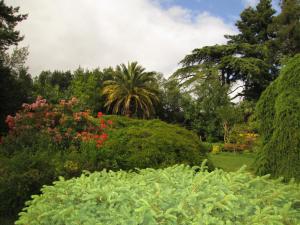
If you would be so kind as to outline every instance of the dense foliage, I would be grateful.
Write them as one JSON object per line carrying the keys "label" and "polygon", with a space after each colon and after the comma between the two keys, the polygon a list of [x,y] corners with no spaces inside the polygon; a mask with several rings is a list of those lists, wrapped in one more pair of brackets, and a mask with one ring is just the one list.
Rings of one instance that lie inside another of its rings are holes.
{"label": "dense foliage", "polygon": [[257,105],[257,118],[260,125],[259,130],[262,136],[262,148],[258,157],[257,172],[260,174],[265,174],[269,173],[276,177],[283,176],[288,179],[293,177],[300,180],[300,165],[299,161],[300,157],[300,103],[300,55],[297,55],[284,66],[280,75],[265,91]]}
{"label": "dense foliage", "polygon": [[[137,168],[159,168],[169,166],[178,163],[184,163],[188,165],[196,165],[202,162],[206,157],[207,149],[204,147],[195,133],[179,126],[168,124],[159,120],[142,120],[119,116],[111,116],[107,115],[102,117],[111,129],[106,130],[109,138],[101,145],[101,149],[95,154],[95,165],[98,171],[104,168],[114,170],[129,170]],[[73,159],[75,161],[80,160],[81,152],[78,156]]]}
{"label": "dense foliage", "polygon": [[110,160],[104,168],[111,169],[123,169],[148,168],[160,168],[180,163],[184,163],[188,165],[197,165],[203,161],[206,157],[206,150],[202,145],[196,134],[177,125],[173,125],[157,120],[142,120],[130,119],[126,117],[106,116],[105,118],[114,121],[114,127],[116,127],[109,132],[109,140],[104,145],[102,151],[108,155],[104,157]]}
{"label": "dense foliage", "polygon": [[1,173],[0,180],[0,215],[14,215],[23,205],[26,200],[33,194],[39,193],[40,188],[45,184],[53,182],[58,176],[62,175],[68,178],[80,175],[82,170],[88,170],[92,171],[97,170],[96,157],[102,144],[107,140],[108,136],[105,132],[111,125],[111,121],[105,121],[100,113],[97,119],[92,119],[88,111],[80,112],[76,110],[77,101],[74,97],[70,101],[64,100],[60,101],[60,104],[54,105],[50,104],[39,96],[33,104],[23,104],[23,109],[18,112],[15,116],[7,116],[6,122],[9,128],[9,132],[6,136],[1,138],[0,151],[0,169]]}
{"label": "dense foliage", "polygon": [[278,38],[277,37],[276,44],[279,49],[282,55],[293,56],[298,53],[300,53],[300,19],[299,21],[300,15],[300,0],[281,0],[281,13],[276,17],[274,21],[274,25],[273,25],[278,32],[277,34]]}
{"label": "dense foliage", "polygon": [[66,181],[62,179],[54,183],[54,186],[47,186],[42,189],[42,195],[34,196],[22,213],[20,219],[15,223],[20,225],[43,224],[112,224],[137,224],[186,224],[221,224],[249,225],[258,224],[283,224],[297,225],[300,221],[300,210],[299,206],[300,200],[299,185],[292,183],[285,185],[275,180],[270,180],[266,177],[258,177],[254,178],[248,173],[241,171],[229,173],[219,170],[210,173],[203,170],[197,172],[192,168],[181,165],[159,170],[147,169],[134,173],[104,171],[83,175],[79,178]]}
{"label": "dense foliage", "polygon": [[43,184],[49,184],[61,176],[68,178],[80,175],[83,170],[98,171],[105,169],[120,170],[133,170],[137,168],[159,168],[181,163],[189,165],[199,165],[206,157],[206,150],[201,144],[198,137],[194,133],[176,125],[170,125],[158,120],[140,120],[117,116],[102,116],[102,113],[98,113],[98,119],[89,115],[89,111],[75,111],[80,105],[75,98],[60,101],[60,104],[54,105],[49,103],[44,99],[38,98],[36,102],[29,104],[24,104],[24,109],[20,111],[14,116],[8,116],[7,121],[10,131],[8,135],[2,138],[2,144],[0,144],[0,170],[2,175],[0,179],[0,215],[13,215],[20,210],[26,200],[33,194],[37,194]]}
{"label": "dense foliage", "polygon": [[[40,194],[41,186],[50,184],[61,176],[67,179],[81,176],[82,171],[123,170],[132,172],[103,172],[57,183],[55,187],[46,187],[43,197],[35,197],[29,212],[24,214],[19,224],[46,224],[59,223],[63,219],[72,223],[87,219],[87,224],[93,224],[100,214],[104,224],[158,224],[187,224],[191,223],[222,224],[297,224],[299,220],[299,196],[293,191],[300,186],[282,184],[278,181],[271,181],[265,178],[254,178],[246,173],[202,172],[195,175],[192,169],[182,166],[161,170],[175,164],[200,165],[207,156],[207,152],[211,151],[210,156],[221,156],[215,165],[221,162],[236,170],[244,161],[238,155],[245,151],[253,151],[246,160],[250,165],[253,155],[258,153],[255,170],[259,175],[270,174],[274,177],[284,176],[285,182],[293,177],[300,181],[300,113],[300,79],[300,7],[300,0],[280,0],[281,11],[276,13],[270,0],[259,0],[255,7],[246,7],[235,24],[239,32],[233,35],[224,35],[228,42],[222,45],[206,46],[194,50],[181,61],[181,67],[168,79],[158,72],[149,72],[135,61],[113,67],[90,69],[79,68],[74,71],[43,71],[32,79],[26,64],[29,48],[14,47],[24,38],[16,28],[19,23],[28,17],[19,13],[19,8],[8,6],[0,0],[0,224],[3,216],[14,218],[32,194]],[[100,192],[104,197],[93,201],[93,196]],[[94,212],[96,204],[107,209]],[[62,210],[54,204],[65,201]],[[215,167],[208,161],[209,172]],[[143,168],[159,169],[139,172]],[[221,151],[231,151],[240,153],[221,153]],[[282,63],[294,56],[287,64]],[[100,112],[116,115],[104,115]],[[231,156],[223,158],[222,154]]]}

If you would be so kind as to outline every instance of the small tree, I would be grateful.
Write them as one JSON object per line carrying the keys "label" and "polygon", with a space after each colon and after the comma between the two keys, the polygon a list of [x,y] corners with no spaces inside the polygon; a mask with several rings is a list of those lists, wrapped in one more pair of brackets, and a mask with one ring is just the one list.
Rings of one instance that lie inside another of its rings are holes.
{"label": "small tree", "polygon": [[218,109],[217,112],[218,117],[221,119],[223,125],[224,133],[224,144],[229,143],[229,139],[231,131],[234,125],[234,124],[238,123],[242,121],[242,114],[234,105],[230,104],[223,106]]}

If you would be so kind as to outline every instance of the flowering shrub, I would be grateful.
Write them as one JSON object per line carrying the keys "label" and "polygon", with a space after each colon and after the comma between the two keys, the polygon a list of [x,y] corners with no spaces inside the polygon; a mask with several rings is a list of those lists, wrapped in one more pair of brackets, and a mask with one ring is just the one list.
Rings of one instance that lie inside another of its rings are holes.
{"label": "flowering shrub", "polygon": [[39,96],[33,104],[23,104],[23,108],[14,116],[10,115],[5,119],[9,127],[9,132],[7,136],[0,138],[0,142],[4,142],[0,145],[0,191],[1,195],[0,200],[0,215],[13,215],[14,218],[17,212],[24,207],[24,202],[29,199],[31,195],[38,194],[42,185],[49,184],[61,176],[68,178],[79,176],[83,170],[95,171],[103,169],[103,150],[98,150],[108,138],[107,132],[112,125],[112,121],[105,120],[102,113],[99,112],[97,118],[93,118],[88,110],[79,112],[76,97],[69,100],[61,100],[57,106],[49,103],[44,99]]}
{"label": "flowering shrub", "polygon": [[220,152],[221,150],[221,149],[220,145],[215,144],[213,145],[212,146],[212,151],[210,151],[214,154],[216,154]]}
{"label": "flowering shrub", "polygon": [[254,147],[258,139],[258,134],[251,129],[247,124],[239,124],[241,125],[236,125],[232,130],[230,135],[229,136],[229,143],[225,143],[224,146],[224,150],[227,151],[237,151],[252,150]]}
{"label": "flowering shrub", "polygon": [[30,131],[41,132],[51,137],[54,143],[61,145],[59,146],[67,147],[78,144],[80,142],[95,142],[97,147],[101,147],[103,143],[107,140],[108,136],[104,131],[112,125],[112,121],[106,121],[102,118],[103,114],[99,111],[98,116],[98,124],[91,120],[92,117],[89,110],[80,112],[76,111],[76,105],[79,103],[75,97],[70,100],[61,100],[58,105],[48,104],[46,100],[39,96],[33,104],[22,104],[23,109],[18,112],[15,116],[8,115],[5,122],[6,122],[9,128],[9,136],[14,137],[30,132]]}

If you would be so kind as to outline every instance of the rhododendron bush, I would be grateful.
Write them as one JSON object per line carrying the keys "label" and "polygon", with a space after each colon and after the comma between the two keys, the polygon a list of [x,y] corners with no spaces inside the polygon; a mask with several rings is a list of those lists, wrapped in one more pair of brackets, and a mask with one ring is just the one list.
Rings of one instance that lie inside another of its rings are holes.
{"label": "rhododendron bush", "polygon": [[89,110],[83,111],[79,111],[76,109],[78,101],[75,97],[70,100],[61,100],[58,105],[48,104],[46,100],[39,96],[33,104],[23,104],[21,109],[15,116],[7,115],[6,122],[9,128],[9,138],[17,137],[25,133],[35,132],[39,132],[47,136],[51,137],[52,141],[61,147],[66,148],[72,145],[77,146],[82,142],[94,142],[98,148],[107,140],[108,136],[105,130],[113,123],[110,121],[105,121],[102,117],[103,113],[99,112],[98,115],[98,119],[96,123],[92,118]]}
{"label": "rhododendron bush", "polygon": [[1,138],[0,151],[0,215],[10,215],[15,216],[20,209],[24,206],[24,202],[29,199],[32,194],[37,194],[42,186],[46,184],[50,184],[60,176],[67,178],[71,178],[75,176],[79,176],[83,170],[95,171],[103,169],[103,152],[102,146],[108,138],[107,132],[111,126],[113,121],[103,119],[103,114],[99,112],[96,119],[90,115],[90,110],[79,111],[78,102],[76,98],[68,100],[61,100],[57,105],[49,104],[43,97],[38,97],[34,103],[30,104],[24,104],[21,110],[17,112],[15,116],[10,115],[5,119],[10,130],[6,136]]}

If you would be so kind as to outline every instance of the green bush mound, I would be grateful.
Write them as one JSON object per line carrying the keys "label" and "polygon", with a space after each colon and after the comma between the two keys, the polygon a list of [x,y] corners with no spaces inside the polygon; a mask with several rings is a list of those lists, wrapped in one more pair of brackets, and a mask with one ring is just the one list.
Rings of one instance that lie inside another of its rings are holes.
{"label": "green bush mound", "polygon": [[105,156],[106,159],[110,159],[104,168],[111,169],[115,169],[113,166],[115,165],[117,169],[124,169],[126,170],[138,168],[161,168],[176,164],[200,165],[206,157],[207,149],[204,147],[195,133],[179,126],[168,124],[159,120],[143,120],[131,119],[126,117],[116,116],[106,116],[105,119],[113,121],[114,127],[109,133],[109,138],[104,144],[101,150]]}
{"label": "green bush mound", "polygon": [[29,201],[16,224],[23,225],[63,224],[110,225],[128,224],[132,225],[151,224],[180,224],[184,225],[195,224],[219,225],[223,224],[242,225],[249,225],[284,224],[295,225],[300,223],[300,199],[299,184],[294,183],[284,184],[279,180],[272,180],[267,177],[255,177],[241,170],[229,173],[222,170],[216,170],[210,173],[202,168],[195,172],[196,168],[180,165],[162,169],[145,169],[138,172],[120,172],[104,171],[83,175],[79,178],[54,182],[54,186],[44,186],[41,195],[33,196],[33,200]]}
{"label": "green bush mound", "polygon": [[256,114],[259,124],[259,130],[262,140],[262,147],[257,160],[257,175],[270,174],[275,177],[283,176],[286,179],[295,178],[300,181],[300,53],[287,62],[287,64],[283,67],[280,75],[263,93],[257,105]]}

